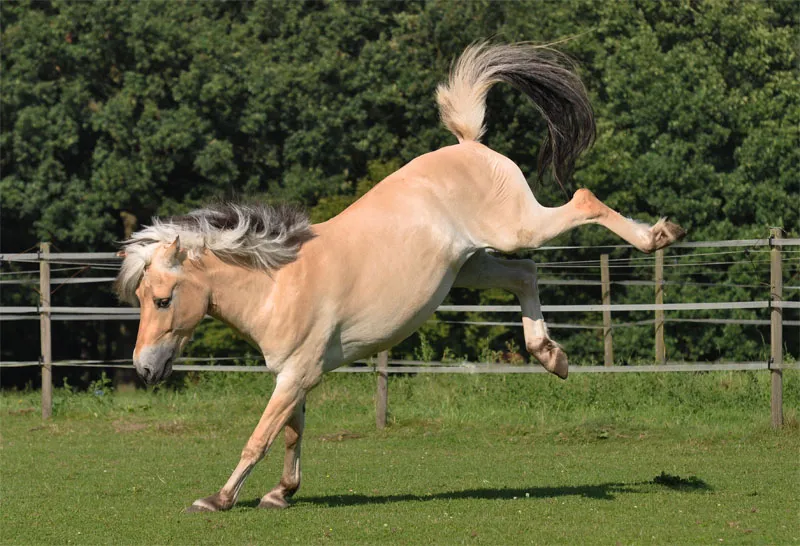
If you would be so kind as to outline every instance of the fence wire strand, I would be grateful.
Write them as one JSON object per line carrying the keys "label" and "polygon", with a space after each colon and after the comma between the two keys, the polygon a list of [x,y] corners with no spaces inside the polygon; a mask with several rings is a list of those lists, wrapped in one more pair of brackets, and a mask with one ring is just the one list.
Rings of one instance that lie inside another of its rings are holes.
{"label": "fence wire strand", "polygon": [[[663,268],[670,273],[670,278],[663,281],[664,286],[692,286],[755,289],[762,289],[771,286],[767,281],[757,284],[714,282],[705,279],[732,275],[731,267],[745,265],[746,274],[761,277],[769,268],[770,261],[761,259],[773,250],[766,248],[767,239],[754,241],[753,246],[741,246],[737,249],[702,252],[682,252],[665,254]],[[552,272],[563,269],[566,277],[550,277],[539,280],[544,287],[551,281],[555,286],[560,281],[576,281],[576,285],[582,282],[587,286],[598,287],[597,274],[590,271],[600,269],[600,259],[537,262],[538,266]],[[610,282],[613,285],[629,285],[656,286],[656,282],[651,278],[636,278],[637,270],[651,269],[655,263],[655,256],[633,256],[609,259],[609,268],[615,273]],[[49,263],[56,266],[51,268],[51,272],[75,272],[67,278],[52,279],[51,284],[62,284],[51,291],[51,295],[73,279],[92,270],[107,271],[118,271],[120,266],[118,259],[105,257],[97,261],[68,259],[61,259],[56,255]],[[754,319],[694,319],[666,318],[665,322],[682,323],[735,324],[757,326],[768,325],[769,321]],[[439,320],[434,322],[446,324],[482,327],[502,326],[515,327],[523,326],[520,321]],[[800,276],[800,269],[794,270],[800,263],[795,256],[800,250],[780,245],[781,254],[788,255],[784,261],[784,273],[794,273],[789,279],[789,284]],[[3,283],[35,283],[39,273],[38,269],[27,271],[10,271],[0,272],[0,276],[12,276],[31,275],[32,279],[14,279]],[[602,330],[602,325],[548,322],[550,328]],[[24,252],[5,256],[0,260],[0,264],[13,262],[33,265],[42,258],[14,259],[39,246],[35,245]],[[612,323],[612,329],[654,325],[655,320]],[[216,361],[241,360],[251,357],[224,357],[203,359],[186,358],[181,361]],[[629,245],[609,245],[592,249],[633,249]],[[551,247],[540,250],[583,249],[587,247]],[[741,256],[741,259],[721,260],[708,259],[723,256]],[[799,290],[800,286],[785,284],[783,290]],[[794,326],[800,322],[783,320],[784,326]],[[699,246],[678,246],[678,248],[702,248]],[[81,315],[71,315],[70,318],[80,319]],[[4,319],[12,319],[17,317],[7,315]],[[130,362],[130,360],[100,362]],[[72,253],[83,257],[83,253]]]}

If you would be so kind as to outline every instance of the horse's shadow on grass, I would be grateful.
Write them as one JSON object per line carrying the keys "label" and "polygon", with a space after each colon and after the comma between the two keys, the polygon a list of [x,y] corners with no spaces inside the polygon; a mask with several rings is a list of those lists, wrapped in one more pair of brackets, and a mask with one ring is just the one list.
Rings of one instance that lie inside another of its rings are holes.
{"label": "horse's shadow on grass", "polygon": [[[494,500],[513,500],[523,498],[543,499],[572,496],[603,500],[614,500],[616,495],[628,493],[645,493],[668,489],[686,492],[707,492],[712,490],[711,486],[697,477],[684,478],[663,473],[652,480],[628,483],[608,483],[592,485],[519,488],[489,488],[469,489],[458,491],[447,491],[422,495],[405,494],[395,495],[375,495],[353,494],[301,497],[295,501],[299,504],[321,505],[334,507],[396,503],[400,502],[465,499]],[[242,502],[244,506],[258,506],[259,499]]]}

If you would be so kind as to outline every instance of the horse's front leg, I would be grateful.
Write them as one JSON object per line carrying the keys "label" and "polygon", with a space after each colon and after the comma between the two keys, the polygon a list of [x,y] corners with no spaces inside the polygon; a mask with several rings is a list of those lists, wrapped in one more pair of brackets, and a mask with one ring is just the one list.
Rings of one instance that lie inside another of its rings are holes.
{"label": "horse's front leg", "polygon": [[288,501],[300,487],[301,477],[301,469],[300,462],[302,437],[305,419],[305,403],[300,403],[296,407],[284,430],[284,436],[286,449],[285,453],[283,473],[279,483],[268,493],[262,498],[259,504],[259,508],[287,508],[289,505]]}
{"label": "horse's front leg", "polygon": [[230,477],[221,490],[213,495],[197,500],[188,508],[187,512],[217,511],[230,509],[235,503],[242,485],[246,478],[258,461],[262,459],[281,430],[295,413],[296,409],[303,406],[306,390],[295,379],[278,375],[276,387],[260,420],[242,452],[240,461]]}
{"label": "horse's front leg", "polygon": [[536,263],[531,260],[509,260],[496,258],[483,251],[478,251],[466,262],[459,272],[454,282],[454,287],[476,288],[480,289],[499,288],[510,291],[518,297],[522,311],[522,319],[526,348],[542,365],[546,369],[564,380],[568,375],[568,359],[562,348],[550,338],[543,316],[538,292]]}

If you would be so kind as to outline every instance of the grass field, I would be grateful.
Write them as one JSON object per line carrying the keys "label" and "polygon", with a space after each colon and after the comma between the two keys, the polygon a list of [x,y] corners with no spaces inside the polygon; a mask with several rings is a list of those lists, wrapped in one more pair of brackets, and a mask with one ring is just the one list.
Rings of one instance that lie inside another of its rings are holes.
{"label": "grass field", "polygon": [[263,375],[209,374],[188,379],[186,389],[113,393],[101,388],[82,394],[56,390],[54,419],[46,424],[39,419],[38,393],[5,392],[1,398],[0,542],[4,544],[528,544],[790,544],[800,542],[800,432],[797,419],[800,375],[785,373],[786,429],[776,432],[769,428],[768,373],[735,373],[576,375],[565,382],[546,376],[422,376],[390,379],[390,425],[384,432],[374,430],[374,376],[332,375],[310,396],[303,454],[303,485],[292,508],[276,512],[255,509],[258,499],[279,480],[282,445],[257,467],[243,488],[238,505],[228,513],[182,514],[194,499],[215,492],[226,480],[265,403],[272,379]]}

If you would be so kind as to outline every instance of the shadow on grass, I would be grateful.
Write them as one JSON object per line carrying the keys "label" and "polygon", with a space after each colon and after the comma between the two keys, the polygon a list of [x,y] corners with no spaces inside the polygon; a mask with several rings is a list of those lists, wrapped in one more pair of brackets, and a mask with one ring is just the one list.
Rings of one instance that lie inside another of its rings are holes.
{"label": "shadow on grass", "polygon": [[[486,488],[451,491],[421,495],[404,494],[400,495],[374,495],[352,494],[309,497],[301,496],[296,502],[300,504],[322,505],[333,507],[396,503],[401,502],[464,499],[499,500],[512,500],[522,498],[535,498],[540,499],[573,496],[603,500],[614,500],[618,494],[655,492],[664,488],[686,492],[699,491],[705,492],[713,490],[711,486],[695,476],[684,478],[663,473],[651,480],[631,483],[609,483],[593,485],[549,487],[513,488],[500,488],[496,489]],[[260,499],[245,501],[240,505],[256,507]]]}

